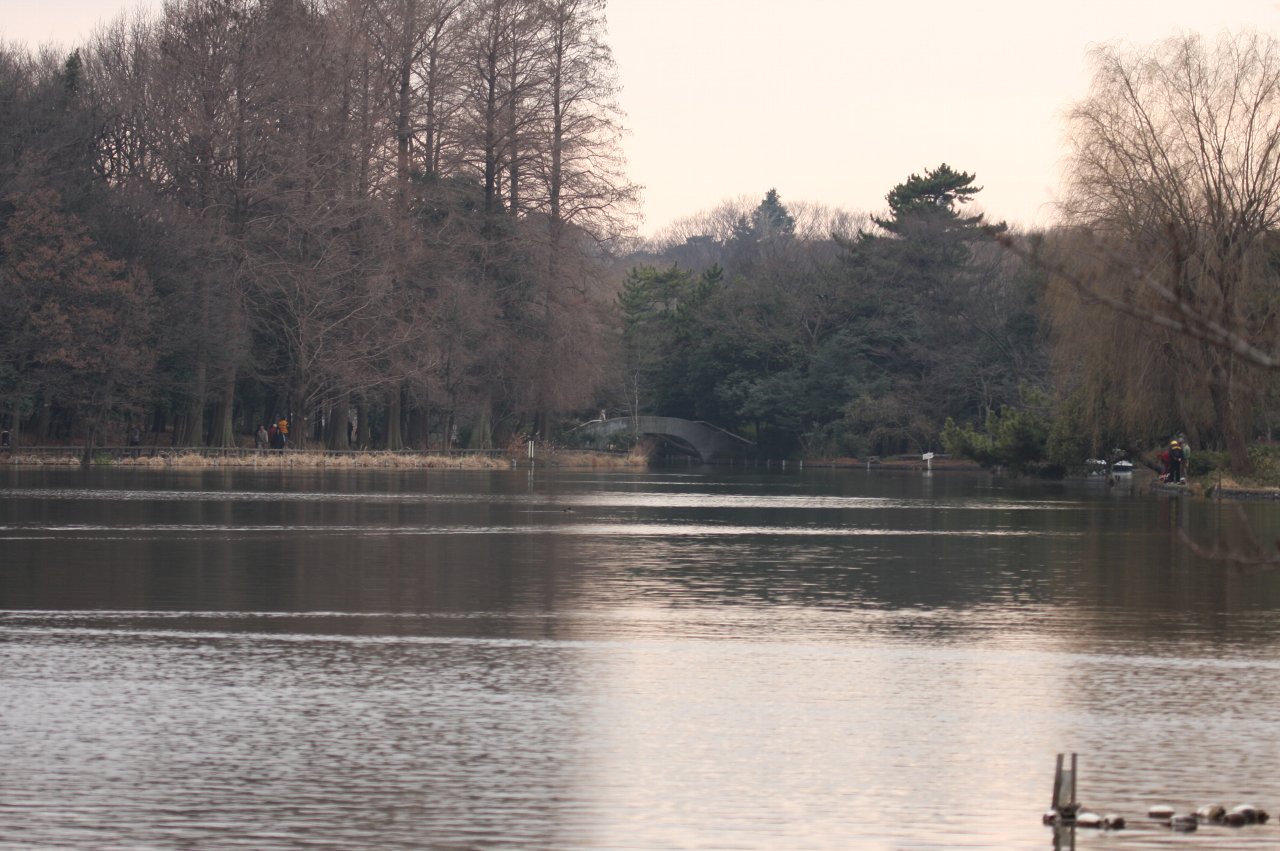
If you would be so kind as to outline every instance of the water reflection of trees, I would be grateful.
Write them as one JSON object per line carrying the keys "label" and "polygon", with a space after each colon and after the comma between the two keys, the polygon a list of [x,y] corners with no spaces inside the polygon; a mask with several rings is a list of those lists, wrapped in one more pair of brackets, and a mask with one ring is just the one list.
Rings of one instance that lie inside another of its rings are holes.
{"label": "water reflection of trees", "polygon": [[[154,476],[139,485],[155,496],[131,499],[32,499],[14,505],[13,523],[33,527],[85,526],[98,532],[43,533],[4,542],[6,558],[0,560],[0,607],[65,610],[256,613],[331,613],[302,620],[254,617],[254,630],[403,634],[410,633],[555,635],[557,604],[575,598],[580,572],[560,554],[561,540],[535,530],[549,519],[500,498],[485,502],[487,488],[499,495],[512,486],[483,475],[453,478],[433,474],[429,492],[422,472],[382,475],[309,476],[290,471],[228,475],[216,471],[170,480]],[[228,497],[166,499],[165,491],[176,487],[183,492],[228,492]],[[355,499],[311,498],[316,493],[351,495]],[[511,531],[521,523],[536,527],[526,535]],[[450,492],[467,498],[450,501]]]}
{"label": "water reflection of trees", "polygon": [[[1223,642],[1272,642],[1275,630],[1243,615],[1280,607],[1280,589],[1265,576],[1241,576],[1195,557],[1180,540],[1180,531],[1205,542],[1234,536],[1236,519],[1212,502],[1120,495],[1107,491],[990,483],[987,479],[933,478],[925,499],[919,477],[848,475],[762,480],[761,489],[886,500],[873,508],[853,499],[849,508],[806,509],[775,501],[710,509],[654,503],[561,515],[548,501],[512,498],[542,487],[515,477],[426,475],[419,473],[308,475],[277,471],[259,474],[204,473],[142,482],[146,487],[255,493],[255,498],[94,501],[34,500],[15,506],[15,522],[52,526],[72,522],[141,532],[67,535],[64,540],[6,541],[0,593],[9,608],[348,613],[361,617],[312,618],[307,628],[379,633],[578,635],[581,612],[632,607],[797,607],[816,612],[952,613],[948,616],[880,618],[883,629],[932,636],[1007,628],[1062,634],[1089,647],[1124,639],[1176,641],[1190,629]],[[1248,506],[1248,523],[1263,530],[1280,527],[1273,505]],[[316,491],[343,497],[313,499]]]}
{"label": "water reflection of trees", "polygon": [[[1184,531],[1207,540],[1238,534],[1234,519],[1212,502],[1125,495],[1110,497],[1101,492],[1080,494],[1042,506],[965,508],[944,504],[852,514],[833,523],[829,513],[818,522],[833,527],[831,535],[785,533],[806,527],[804,516],[765,512],[750,520],[782,532],[674,534],[668,538],[593,542],[594,560],[625,570],[636,587],[666,588],[662,598],[669,606],[799,606],[823,610],[952,611],[955,618],[902,618],[903,629],[916,634],[990,627],[993,618],[1028,630],[1061,632],[1093,645],[1129,640],[1176,642],[1190,630],[1222,642],[1274,643],[1275,630],[1238,615],[1274,610],[1280,603],[1280,588],[1264,577],[1242,576],[1196,557],[1179,536]],[[1251,514],[1251,523],[1267,516],[1261,509]],[[849,534],[859,523],[866,534]]]}

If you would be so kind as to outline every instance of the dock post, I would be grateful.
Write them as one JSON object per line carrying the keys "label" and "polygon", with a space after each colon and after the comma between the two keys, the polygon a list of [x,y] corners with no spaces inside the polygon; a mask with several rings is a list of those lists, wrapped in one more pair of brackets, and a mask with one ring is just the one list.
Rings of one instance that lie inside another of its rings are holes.
{"label": "dock post", "polygon": [[1070,755],[1069,768],[1062,753],[1058,753],[1056,761],[1053,794],[1051,809],[1058,814],[1059,820],[1063,823],[1073,823],[1080,804],[1076,801],[1078,761],[1076,752]]}

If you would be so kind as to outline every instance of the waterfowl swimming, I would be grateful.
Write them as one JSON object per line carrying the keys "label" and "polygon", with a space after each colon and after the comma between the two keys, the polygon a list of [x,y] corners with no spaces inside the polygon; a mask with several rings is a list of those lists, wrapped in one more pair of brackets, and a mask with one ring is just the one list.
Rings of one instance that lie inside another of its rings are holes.
{"label": "waterfowl swimming", "polygon": [[1172,806],[1164,805],[1155,805],[1150,808],[1148,812],[1148,817],[1161,820],[1170,820],[1176,812]]}
{"label": "waterfowl swimming", "polygon": [[1174,831],[1181,832],[1191,832],[1196,831],[1198,827],[1198,823],[1194,815],[1186,814],[1174,816],[1170,821],[1170,826]]}

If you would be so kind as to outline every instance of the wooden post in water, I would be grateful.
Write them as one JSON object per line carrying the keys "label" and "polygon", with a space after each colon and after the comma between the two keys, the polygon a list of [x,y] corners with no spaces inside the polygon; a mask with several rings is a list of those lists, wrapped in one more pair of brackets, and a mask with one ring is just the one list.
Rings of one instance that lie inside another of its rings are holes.
{"label": "wooden post in water", "polygon": [[1051,808],[1058,813],[1063,822],[1073,821],[1079,806],[1076,800],[1077,762],[1077,753],[1071,753],[1069,767],[1065,763],[1064,754],[1058,753],[1056,763],[1053,792],[1053,798]]}

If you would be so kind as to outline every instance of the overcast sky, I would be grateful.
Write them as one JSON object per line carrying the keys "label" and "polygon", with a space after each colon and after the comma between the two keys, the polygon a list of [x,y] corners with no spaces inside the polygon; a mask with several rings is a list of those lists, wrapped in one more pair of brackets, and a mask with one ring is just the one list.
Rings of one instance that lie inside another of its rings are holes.
{"label": "overcast sky", "polygon": [[[909,175],[944,163],[976,174],[983,191],[979,202],[991,217],[1026,226],[1050,221],[1063,157],[1063,114],[1088,89],[1090,46],[1117,40],[1142,45],[1186,30],[1212,37],[1246,28],[1280,33],[1280,3],[1273,0],[1077,0],[1065,5],[1012,0],[609,0],[609,31],[623,89],[630,178],[645,187],[641,231],[649,235],[676,219],[743,195],[757,198],[776,187],[784,203],[805,200],[869,213],[883,210],[885,193]],[[0,37],[34,46],[51,41],[74,46],[101,21],[137,5],[133,0],[0,0]],[[142,0],[142,4],[158,9],[160,0]]]}

